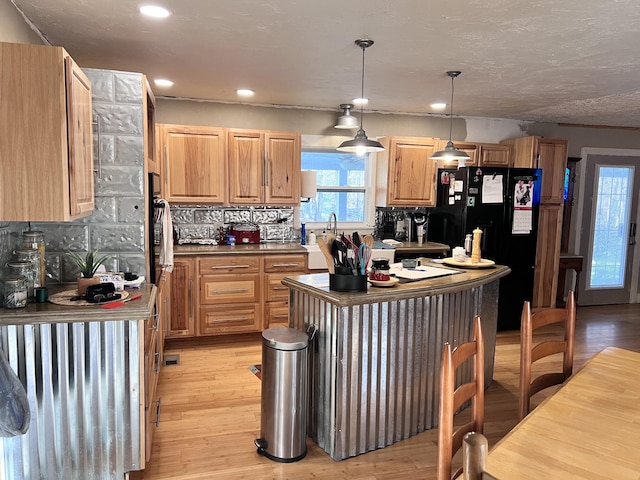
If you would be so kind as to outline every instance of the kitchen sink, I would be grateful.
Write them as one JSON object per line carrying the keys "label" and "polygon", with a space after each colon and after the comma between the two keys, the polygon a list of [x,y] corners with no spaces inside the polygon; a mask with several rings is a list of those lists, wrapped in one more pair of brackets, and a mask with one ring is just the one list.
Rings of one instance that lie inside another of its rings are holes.
{"label": "kitchen sink", "polygon": [[[327,264],[325,258],[318,245],[302,245],[308,252],[308,266],[309,270],[327,270]],[[395,249],[372,249],[372,254],[371,258],[384,258],[389,259],[390,263],[393,263],[395,254]]]}

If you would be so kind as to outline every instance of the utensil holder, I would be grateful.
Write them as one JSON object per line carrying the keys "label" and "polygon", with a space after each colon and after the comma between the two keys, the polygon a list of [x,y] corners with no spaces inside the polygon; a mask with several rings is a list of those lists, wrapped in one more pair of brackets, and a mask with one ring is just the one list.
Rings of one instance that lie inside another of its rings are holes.
{"label": "utensil holder", "polygon": [[342,292],[367,292],[367,276],[362,275],[329,274],[329,286],[330,290]]}

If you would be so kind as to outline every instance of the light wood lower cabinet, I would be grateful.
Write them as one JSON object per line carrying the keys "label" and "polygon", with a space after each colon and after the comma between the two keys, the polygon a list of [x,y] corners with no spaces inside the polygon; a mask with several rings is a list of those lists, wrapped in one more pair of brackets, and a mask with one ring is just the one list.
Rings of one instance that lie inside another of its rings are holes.
{"label": "light wood lower cabinet", "polygon": [[547,308],[554,307],[556,302],[557,284],[562,226],[563,205],[541,205],[538,226],[538,238],[536,256],[534,282],[534,295],[531,303],[534,308]]}
{"label": "light wood lower cabinet", "polygon": [[145,410],[144,449],[145,462],[151,458],[153,436],[160,421],[161,399],[157,394],[157,385],[162,363],[165,325],[169,318],[170,284],[170,273],[162,272],[158,281],[154,315],[148,318],[144,323],[144,406]]}
{"label": "light wood lower cabinet", "polygon": [[264,268],[266,279],[264,283],[265,289],[265,320],[263,328],[267,328],[277,326],[288,326],[289,316],[289,288],[282,285],[281,281],[285,276],[300,275],[307,272],[307,258],[305,254],[289,254],[287,255],[273,255],[265,256],[264,261]]}
{"label": "light wood lower cabinet", "polygon": [[170,320],[165,327],[166,338],[187,337],[194,336],[196,332],[195,327],[196,304],[197,300],[195,257],[182,257],[174,259],[174,267],[171,276],[171,292],[170,299],[171,313]]}
{"label": "light wood lower cabinet", "polygon": [[209,255],[182,257],[175,261],[172,282],[172,313],[167,334],[171,337],[222,335],[249,332],[258,332],[271,326],[288,326],[289,307],[289,289],[280,282],[286,276],[307,274],[307,259],[305,253],[293,254]]}

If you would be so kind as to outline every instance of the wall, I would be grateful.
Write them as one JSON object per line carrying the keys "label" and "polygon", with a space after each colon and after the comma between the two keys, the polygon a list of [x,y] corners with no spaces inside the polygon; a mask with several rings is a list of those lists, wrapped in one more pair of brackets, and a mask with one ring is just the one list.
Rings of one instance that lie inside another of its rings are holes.
{"label": "wall", "polygon": [[[296,131],[306,135],[324,135],[335,136],[338,142],[353,138],[354,132],[344,133],[332,127],[341,112],[331,110],[258,106],[200,101],[159,98],[163,91],[156,91],[157,102],[156,123],[163,123],[292,131]],[[375,137],[395,135],[449,138],[449,119],[445,116],[423,115],[403,115],[372,113],[364,113],[364,128],[369,137]],[[495,143],[503,139],[522,135],[522,128],[526,128],[527,123],[516,120],[481,118],[453,118],[453,139]]]}
{"label": "wall", "polygon": [[17,10],[10,0],[0,0],[0,42],[42,44],[47,43],[33,30],[27,24],[22,16]]}

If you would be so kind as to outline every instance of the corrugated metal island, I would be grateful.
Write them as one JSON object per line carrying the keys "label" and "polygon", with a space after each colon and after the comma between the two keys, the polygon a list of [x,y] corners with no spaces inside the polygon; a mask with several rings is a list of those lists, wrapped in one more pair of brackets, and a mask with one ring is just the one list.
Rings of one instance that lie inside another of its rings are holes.
{"label": "corrugated metal island", "polygon": [[396,285],[392,288],[378,288],[370,286],[366,292],[345,293],[329,290],[329,274],[316,274],[285,278],[282,283],[291,289],[290,326],[303,331],[310,325],[317,325],[316,342],[311,344],[310,351],[308,435],[336,461],[390,445],[437,426],[438,399],[438,382],[442,349],[446,341],[455,346],[470,339],[474,314],[481,315],[485,344],[485,377],[487,387],[493,378],[499,280],[511,271],[507,266],[496,266],[488,269],[462,270],[458,274]]}

